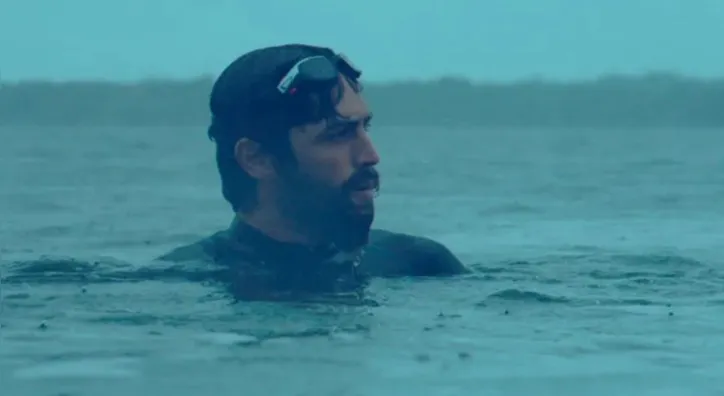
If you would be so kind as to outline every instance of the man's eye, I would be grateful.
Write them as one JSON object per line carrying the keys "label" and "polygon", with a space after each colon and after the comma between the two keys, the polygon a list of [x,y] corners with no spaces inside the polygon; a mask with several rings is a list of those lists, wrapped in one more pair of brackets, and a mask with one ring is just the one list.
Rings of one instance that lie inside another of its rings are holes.
{"label": "man's eye", "polygon": [[340,139],[349,137],[353,136],[356,132],[356,127],[344,127],[346,128],[341,128],[337,130],[332,133],[332,138],[336,139]]}

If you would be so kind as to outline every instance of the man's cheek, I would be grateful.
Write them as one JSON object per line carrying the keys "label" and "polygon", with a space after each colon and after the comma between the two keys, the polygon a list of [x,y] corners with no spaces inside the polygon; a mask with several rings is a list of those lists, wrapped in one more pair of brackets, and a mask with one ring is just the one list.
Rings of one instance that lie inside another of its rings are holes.
{"label": "man's cheek", "polygon": [[340,165],[339,162],[332,158],[317,158],[316,160],[306,165],[304,169],[305,175],[314,180],[328,186],[333,185],[341,178],[344,170]]}

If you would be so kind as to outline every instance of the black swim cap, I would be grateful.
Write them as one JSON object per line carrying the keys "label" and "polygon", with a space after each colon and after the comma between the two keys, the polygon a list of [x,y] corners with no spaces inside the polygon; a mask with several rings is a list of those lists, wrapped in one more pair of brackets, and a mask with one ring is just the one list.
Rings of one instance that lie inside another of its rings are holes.
{"label": "black swim cap", "polygon": [[274,132],[280,129],[287,129],[296,125],[289,125],[288,120],[295,118],[289,113],[296,110],[284,105],[283,96],[279,94],[277,86],[286,73],[299,61],[310,56],[323,56],[332,58],[336,55],[332,49],[300,44],[287,44],[253,50],[239,57],[226,67],[214,83],[210,96],[210,109],[212,116],[212,122],[209,131],[209,137],[215,140],[217,144],[234,145],[239,138],[248,137],[261,142],[278,139],[279,134]]}

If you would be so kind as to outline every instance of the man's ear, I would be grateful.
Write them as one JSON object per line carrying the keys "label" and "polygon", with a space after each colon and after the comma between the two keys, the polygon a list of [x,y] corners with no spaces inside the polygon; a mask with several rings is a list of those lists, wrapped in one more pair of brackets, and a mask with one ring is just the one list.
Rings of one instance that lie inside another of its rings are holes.
{"label": "man's ear", "polygon": [[234,150],[234,155],[237,162],[242,169],[252,177],[256,179],[267,179],[275,176],[275,170],[272,156],[267,151],[263,149],[259,143],[251,139],[245,137],[237,141]]}

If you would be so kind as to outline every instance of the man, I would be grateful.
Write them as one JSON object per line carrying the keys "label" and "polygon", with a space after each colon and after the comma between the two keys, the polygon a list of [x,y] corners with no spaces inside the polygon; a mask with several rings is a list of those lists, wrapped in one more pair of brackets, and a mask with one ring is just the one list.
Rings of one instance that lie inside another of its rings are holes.
{"label": "man", "polygon": [[429,239],[379,230],[370,230],[374,216],[374,198],[380,186],[380,177],[375,167],[380,160],[368,133],[372,115],[362,96],[361,73],[345,57],[325,48],[294,44],[259,49],[245,54],[230,64],[215,82],[210,99],[212,118],[209,135],[216,143],[216,156],[224,196],[237,214],[229,228],[195,244],[179,248],[163,256],[161,260],[176,262],[206,260],[227,269],[224,275],[238,297],[249,299],[295,299],[302,295],[360,293],[368,276],[452,275],[467,272],[466,268],[446,247]]}

